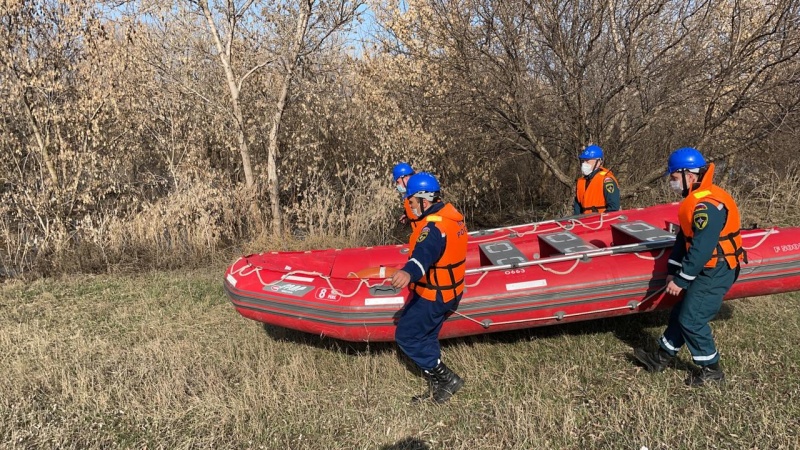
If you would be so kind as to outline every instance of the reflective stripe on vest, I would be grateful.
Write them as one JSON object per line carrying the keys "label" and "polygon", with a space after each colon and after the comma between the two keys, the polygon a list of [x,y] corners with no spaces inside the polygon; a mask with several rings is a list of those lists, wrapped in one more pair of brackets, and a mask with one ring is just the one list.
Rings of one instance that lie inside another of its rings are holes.
{"label": "reflective stripe on vest", "polygon": [[[441,293],[444,302],[449,302],[464,292],[464,280],[468,233],[463,221],[455,221],[439,214],[433,214],[422,218],[421,223],[427,221],[427,226],[436,226],[445,238],[445,249],[440,257],[417,282],[411,284],[411,288],[421,297],[431,301],[435,301],[437,292]],[[425,227],[418,225],[410,236],[409,249],[410,253],[413,253],[418,238]],[[446,204],[444,208],[455,208],[450,204]]]}
{"label": "reflective stripe on vest", "polygon": [[717,186],[710,183],[709,173],[707,173],[698,189],[690,193],[681,203],[679,209],[679,217],[681,229],[686,239],[686,249],[688,250],[691,245],[693,237],[693,231],[692,224],[695,208],[701,201],[711,203],[715,207],[724,206],[728,212],[726,222],[720,234],[718,243],[710,260],[703,265],[708,268],[715,267],[718,261],[724,259],[730,268],[734,269],[740,265],[740,261],[747,263],[746,252],[742,246],[742,239],[740,233],[740,216],[737,205],[731,196],[725,191]]}
{"label": "reflective stripe on vest", "polygon": [[607,206],[604,191],[604,186],[605,178],[610,177],[618,184],[616,179],[611,171],[605,168],[601,168],[592,178],[588,180],[584,177],[579,178],[576,183],[576,197],[581,207],[581,213],[590,212],[605,212]]}

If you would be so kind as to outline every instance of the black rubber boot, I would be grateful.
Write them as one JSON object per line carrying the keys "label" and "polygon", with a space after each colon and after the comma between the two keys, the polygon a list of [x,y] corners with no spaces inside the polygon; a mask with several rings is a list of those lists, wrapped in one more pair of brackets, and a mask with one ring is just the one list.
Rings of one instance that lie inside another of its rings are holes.
{"label": "black rubber boot", "polygon": [[724,382],[725,376],[718,362],[710,365],[701,367],[689,374],[686,380],[686,384],[690,386],[697,387],[702,386],[710,382],[717,383]]}
{"label": "black rubber boot", "polygon": [[460,377],[446,366],[443,362],[439,362],[439,364],[434,368],[431,371],[435,380],[433,384],[433,400],[437,403],[444,403],[463,386],[464,382]]}
{"label": "black rubber boot", "polygon": [[411,399],[412,403],[423,402],[432,399],[435,391],[438,387],[438,379],[434,376],[433,372],[424,370],[422,370],[423,376],[426,380],[428,388],[425,392],[418,395],[413,396]]}
{"label": "black rubber boot", "polygon": [[641,348],[635,348],[633,354],[636,360],[649,372],[655,373],[664,371],[672,362],[675,358],[674,356],[670,355],[664,350],[660,348],[656,351],[652,352],[648,352]]}

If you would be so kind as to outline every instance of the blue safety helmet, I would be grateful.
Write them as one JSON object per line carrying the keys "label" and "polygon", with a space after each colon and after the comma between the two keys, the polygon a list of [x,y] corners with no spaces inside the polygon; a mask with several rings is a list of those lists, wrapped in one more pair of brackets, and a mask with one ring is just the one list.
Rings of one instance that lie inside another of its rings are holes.
{"label": "blue safety helmet", "polygon": [[684,147],[673,151],[669,158],[668,163],[667,175],[671,174],[677,171],[686,170],[697,171],[693,169],[700,169],[706,166],[706,161],[700,152],[694,148],[690,147]]}
{"label": "blue safety helmet", "polygon": [[439,196],[440,186],[438,181],[431,173],[421,172],[414,175],[408,180],[405,198],[418,197],[432,201]]}
{"label": "blue safety helmet", "polygon": [[597,145],[593,144],[587,147],[580,153],[579,158],[580,160],[599,159],[603,159],[603,151],[601,147]]}
{"label": "blue safety helmet", "polygon": [[404,176],[409,175],[413,175],[415,172],[409,164],[405,162],[400,162],[394,166],[392,172],[393,176],[393,180],[395,181]]}

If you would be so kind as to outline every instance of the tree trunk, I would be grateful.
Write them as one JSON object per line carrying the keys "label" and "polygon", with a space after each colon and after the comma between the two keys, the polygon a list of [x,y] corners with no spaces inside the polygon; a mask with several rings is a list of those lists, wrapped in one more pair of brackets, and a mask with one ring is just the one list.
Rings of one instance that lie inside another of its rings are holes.
{"label": "tree trunk", "polygon": [[[210,33],[213,39],[218,52],[220,61],[224,71],[231,98],[232,111],[236,125],[236,138],[242,163],[242,167],[245,177],[245,183],[247,194],[251,199],[250,206],[250,215],[258,225],[263,225],[262,221],[261,212],[255,197],[256,192],[255,179],[253,172],[249,149],[247,142],[243,115],[239,101],[240,91],[231,64],[232,45],[235,23],[235,18],[231,10],[227,19],[230,21],[229,34],[225,45],[223,45],[218,29],[215,24],[207,0],[197,2],[208,23]],[[229,9],[234,5],[229,2]]]}
{"label": "tree trunk", "polygon": [[304,0],[302,3],[289,59],[278,97],[275,111],[273,117],[268,146],[267,179],[271,206],[272,222],[272,230],[274,235],[280,235],[282,231],[282,221],[280,209],[279,185],[277,173],[278,138],[282,119],[285,109],[289,92],[304,40],[311,12],[311,2]]}
{"label": "tree trunk", "polygon": [[27,100],[23,94],[22,102],[24,107],[25,113],[31,126],[41,154],[43,163],[46,169],[54,189],[58,187],[58,176],[47,149],[47,145],[43,137],[38,123],[31,110]]}

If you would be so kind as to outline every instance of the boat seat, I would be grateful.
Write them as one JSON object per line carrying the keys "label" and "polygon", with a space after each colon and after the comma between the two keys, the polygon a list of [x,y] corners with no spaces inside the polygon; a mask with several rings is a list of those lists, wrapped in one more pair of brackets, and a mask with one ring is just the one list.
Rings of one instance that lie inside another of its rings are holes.
{"label": "boat seat", "polygon": [[516,264],[522,263],[528,261],[522,252],[509,240],[501,240],[501,241],[479,244],[480,250],[480,266],[486,266]]}
{"label": "boat seat", "polygon": [[612,236],[614,245],[621,245],[635,243],[659,241],[674,239],[675,237],[674,233],[660,228],[644,221],[639,220],[630,222],[612,224]]}
{"label": "boat seat", "polygon": [[566,254],[589,251],[598,249],[598,247],[588,242],[571,232],[567,231],[553,232],[555,233],[540,234],[538,237],[540,245],[539,258],[543,258],[557,254]]}

